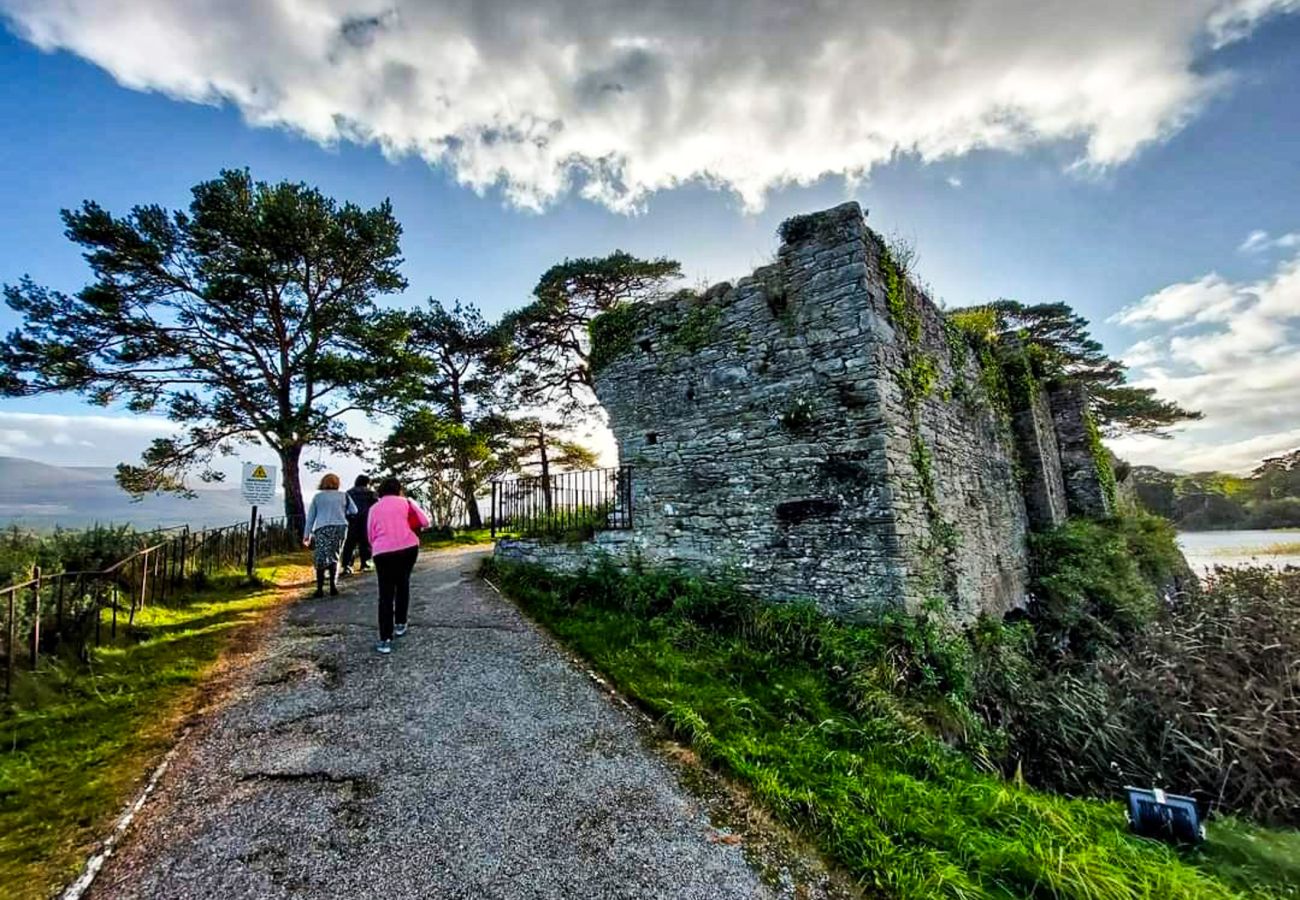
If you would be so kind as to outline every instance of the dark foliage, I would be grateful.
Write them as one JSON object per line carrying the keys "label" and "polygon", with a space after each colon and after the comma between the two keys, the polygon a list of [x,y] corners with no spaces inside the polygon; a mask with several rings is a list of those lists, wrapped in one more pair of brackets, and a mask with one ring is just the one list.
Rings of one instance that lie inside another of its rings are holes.
{"label": "dark foliage", "polygon": [[160,409],[185,429],[179,437],[155,440],[140,464],[119,466],[119,483],[129,492],[187,491],[186,475],[220,480],[210,461],[241,443],[263,443],[279,455],[288,516],[303,515],[299,465],[303,448],[356,449],[338,417],[351,408],[352,389],[373,371],[375,359],[363,351],[364,327],[375,296],[403,289],[398,224],[387,201],[370,210],[336,202],[302,183],[255,183],[247,171],[223,171],[218,178],[196,185],[188,213],[143,205],[118,218],[91,201],[62,213],[69,239],[83,248],[95,280],[73,296],[46,289],[28,280],[4,287],[5,301],[24,321],[0,351],[0,385],[9,396],[76,391],[98,404],[125,403],[134,413]]}
{"label": "dark foliage", "polygon": [[1037,378],[1068,377],[1082,382],[1087,388],[1098,423],[1107,434],[1144,434],[1159,435],[1180,422],[1201,418],[1201,413],[1185,409],[1175,403],[1157,398],[1153,389],[1135,387],[1126,383],[1126,371],[1123,364],[1107,355],[1088,330],[1089,321],[1064,303],[1025,304],[1012,300],[1002,299],[981,307],[954,311],[949,315],[970,317],[973,312],[993,314],[992,331],[999,337],[1026,348]]}
{"label": "dark foliage", "polygon": [[548,402],[562,404],[570,414],[589,411],[593,403],[589,327],[594,318],[621,305],[648,301],[661,296],[667,283],[680,276],[680,263],[667,259],[643,260],[619,250],[606,257],[567,260],[544,273],[534,290],[532,303],[506,316],[500,328],[510,341],[504,358],[515,376],[514,388],[524,405]]}

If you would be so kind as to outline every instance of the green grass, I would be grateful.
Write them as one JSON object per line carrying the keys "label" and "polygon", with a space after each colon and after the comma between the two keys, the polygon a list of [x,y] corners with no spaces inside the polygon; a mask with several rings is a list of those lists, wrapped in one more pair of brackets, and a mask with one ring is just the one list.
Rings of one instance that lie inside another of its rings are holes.
{"label": "green grass", "polygon": [[1300,898],[1300,832],[1262,828],[1236,819],[1221,819],[1208,826],[1208,842],[1192,857],[1202,866],[1251,897]]}
{"label": "green grass", "polygon": [[488,528],[456,530],[450,536],[436,531],[421,533],[421,549],[437,549],[458,546],[483,544],[491,542],[492,538]]}
{"label": "green grass", "polygon": [[1060,797],[991,773],[935,737],[932,727],[910,712],[900,674],[911,667],[917,681],[945,691],[944,672],[890,659],[908,652],[882,646],[872,628],[818,624],[809,609],[747,606],[724,589],[691,580],[605,572],[578,578],[551,575],[534,567],[492,566],[505,591],[628,694],[656,714],[703,758],[743,781],[778,818],[802,830],[859,880],[872,896],[903,898],[993,898],[1037,897],[1123,900],[1174,898],[1288,897],[1295,834],[1237,827],[1208,852],[1182,854],[1164,845],[1130,836],[1120,803]]}
{"label": "green grass", "polygon": [[[45,898],[75,877],[89,850],[106,834],[113,821],[172,742],[179,722],[203,681],[237,630],[254,622],[284,596],[281,587],[242,587],[233,579],[220,579],[210,588],[174,605],[148,607],[136,616],[136,629],[129,635],[120,619],[117,642],[109,644],[106,612],[103,647],[94,651],[89,668],[63,660],[47,659],[37,673],[23,675],[15,684],[13,702],[0,713],[0,880],[7,898]],[[258,569],[260,577],[272,581],[300,573],[282,563]]]}

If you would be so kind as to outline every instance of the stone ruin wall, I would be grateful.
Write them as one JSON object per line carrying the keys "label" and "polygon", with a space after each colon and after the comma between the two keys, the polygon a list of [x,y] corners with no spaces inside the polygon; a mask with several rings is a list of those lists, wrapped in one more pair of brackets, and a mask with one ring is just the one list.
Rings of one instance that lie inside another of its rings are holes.
{"label": "stone ruin wall", "polygon": [[[1067,478],[1056,436],[1072,413],[1057,411],[1048,396],[1036,393],[1032,408],[1007,420],[983,394],[979,362],[954,348],[937,307],[912,284],[910,323],[890,308],[888,253],[855,202],[786,222],[777,261],[738,281],[640,308],[625,347],[596,374],[596,391],[618,443],[620,462],[633,466],[634,531],[601,535],[595,544],[539,546],[532,542],[503,542],[498,554],[572,569],[596,553],[638,554],[653,564],[729,573],[748,589],[771,599],[811,599],[827,614],[852,619],[899,606],[912,612],[939,597],[959,622],[983,612],[998,614],[1024,603],[1030,525],[1058,523],[1067,512]],[[904,386],[920,365],[932,366],[935,378],[923,397],[910,402]],[[1083,495],[1088,473],[1071,470]]]}

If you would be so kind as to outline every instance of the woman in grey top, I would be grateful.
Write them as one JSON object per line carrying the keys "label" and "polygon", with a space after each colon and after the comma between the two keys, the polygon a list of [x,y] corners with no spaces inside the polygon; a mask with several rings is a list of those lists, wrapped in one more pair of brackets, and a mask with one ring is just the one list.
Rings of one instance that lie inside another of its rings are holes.
{"label": "woman in grey top", "polygon": [[308,508],[304,529],[304,546],[313,546],[317,585],[314,597],[319,598],[324,596],[324,580],[328,573],[330,596],[337,596],[336,578],[339,553],[346,537],[348,516],[357,514],[355,503],[347,494],[340,491],[340,479],[336,474],[330,473],[321,478],[318,491]]}

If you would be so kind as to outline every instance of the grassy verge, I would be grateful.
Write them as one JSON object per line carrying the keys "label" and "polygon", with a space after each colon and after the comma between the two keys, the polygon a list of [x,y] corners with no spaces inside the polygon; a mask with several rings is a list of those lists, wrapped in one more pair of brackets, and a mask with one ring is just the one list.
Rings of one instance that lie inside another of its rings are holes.
{"label": "grassy verge", "polygon": [[934,635],[907,632],[916,625],[848,626],[822,620],[808,607],[755,604],[725,586],[649,573],[559,576],[531,567],[490,566],[508,594],[714,765],[742,780],[777,817],[812,837],[874,896],[905,898],[993,898],[1038,897],[1131,900],[1146,898],[1290,897],[1295,835],[1228,823],[1211,853],[1186,853],[1129,836],[1119,803],[1064,798],[999,776],[937,738],[933,726],[909,704],[906,683],[927,684],[933,696],[942,696],[951,678]]}
{"label": "grassy verge", "polygon": [[86,856],[173,741],[178,726],[225,649],[285,596],[281,586],[309,571],[285,559],[258,570],[267,586],[248,588],[230,578],[173,605],[148,607],[137,615],[135,632],[127,636],[119,621],[119,639],[94,651],[89,668],[53,659],[16,683],[13,704],[0,713],[0,883],[7,898],[44,898],[74,878]]}

